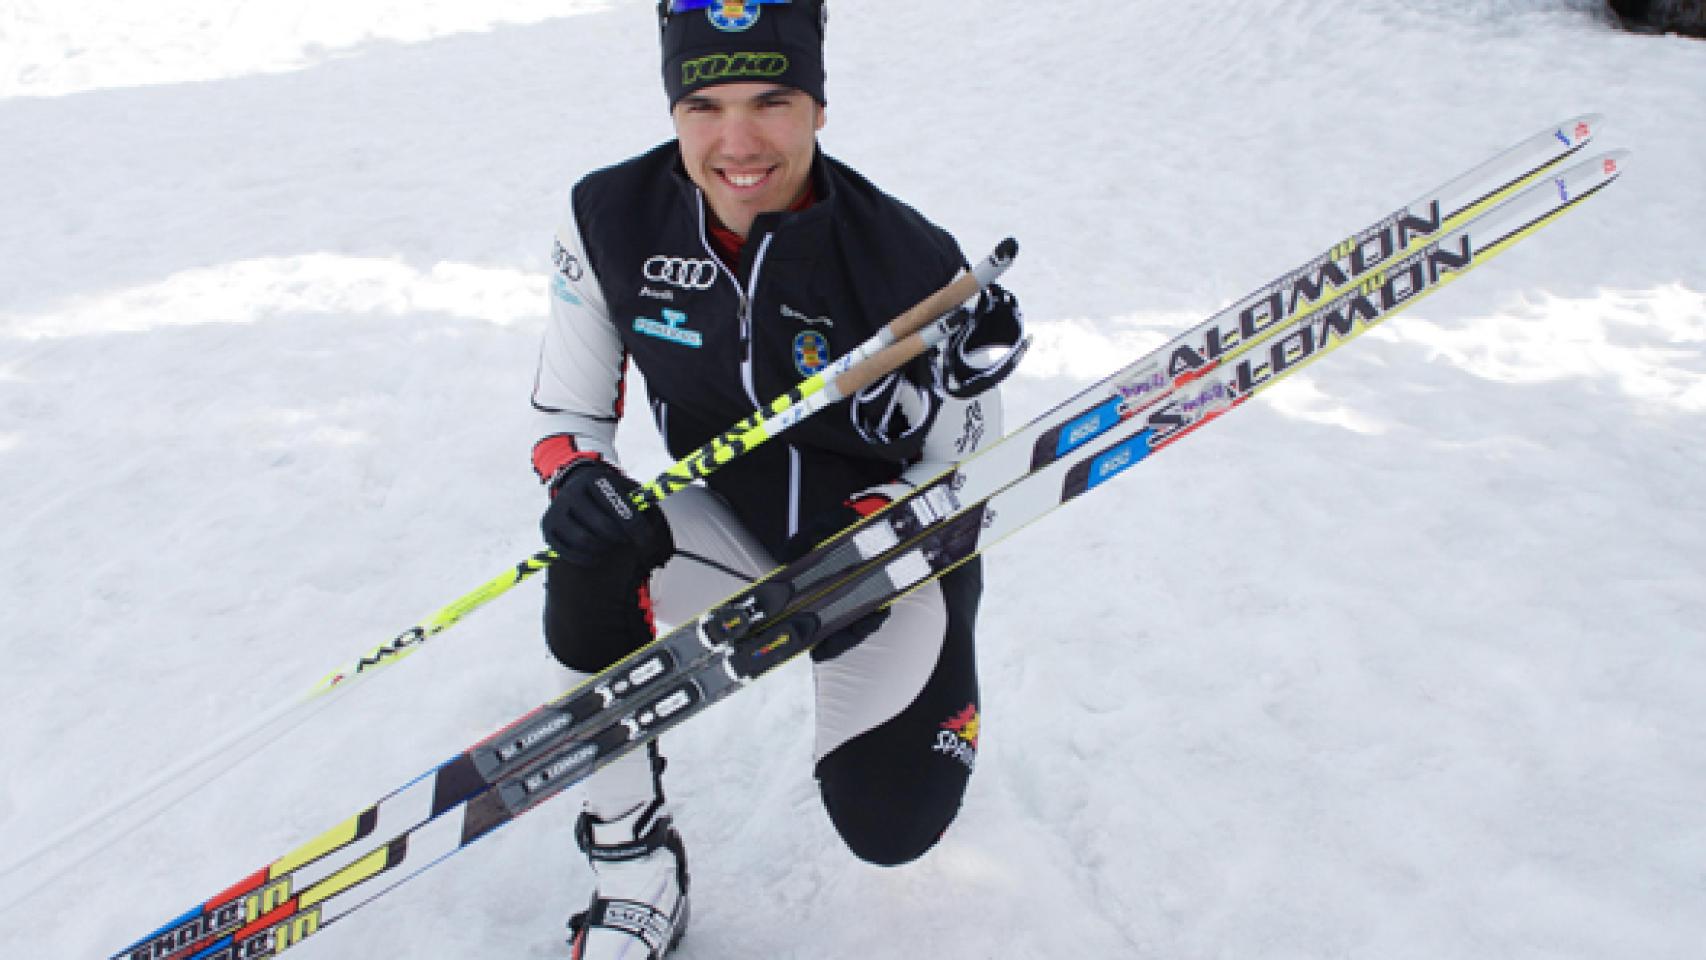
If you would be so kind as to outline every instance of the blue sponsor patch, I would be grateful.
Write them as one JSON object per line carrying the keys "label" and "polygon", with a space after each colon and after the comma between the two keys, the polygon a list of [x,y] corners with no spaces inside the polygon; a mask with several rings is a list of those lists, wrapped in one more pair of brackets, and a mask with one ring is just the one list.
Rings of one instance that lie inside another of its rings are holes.
{"label": "blue sponsor patch", "polygon": [[1056,450],[1056,457],[1061,456],[1075,449],[1104,432],[1120,421],[1121,399],[1115,398],[1104,403],[1090,412],[1068,424],[1061,432]]}
{"label": "blue sponsor patch", "polygon": [[805,330],[796,335],[793,342],[793,349],[796,366],[800,373],[805,376],[816,374],[828,366],[831,360],[828,340],[820,333],[813,330]]}
{"label": "blue sponsor patch", "polygon": [[1094,459],[1091,464],[1089,477],[1086,484],[1086,491],[1093,489],[1147,457],[1151,451],[1150,443],[1153,437],[1154,430],[1145,430],[1125,442],[1117,445]]}
{"label": "blue sponsor patch", "polygon": [[702,333],[683,327],[689,316],[684,312],[672,309],[665,309],[661,311],[662,320],[646,318],[635,318],[633,328],[636,332],[652,337],[692,348],[700,348],[703,344]]}

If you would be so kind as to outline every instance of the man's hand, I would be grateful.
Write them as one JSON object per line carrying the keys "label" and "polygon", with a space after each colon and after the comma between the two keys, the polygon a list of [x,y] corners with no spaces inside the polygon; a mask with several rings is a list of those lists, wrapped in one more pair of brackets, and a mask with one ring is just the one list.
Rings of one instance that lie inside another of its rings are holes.
{"label": "man's hand", "polygon": [[609,462],[595,456],[585,456],[572,461],[552,483],[553,498],[541,521],[543,537],[565,563],[586,567],[624,567],[640,573],[649,572],[667,561],[675,550],[668,524],[660,508],[638,509],[630,496],[639,486]]}
{"label": "man's hand", "polygon": [[999,383],[1011,373],[1025,353],[1030,343],[1017,298],[1003,287],[992,283],[979,296],[975,303],[961,308],[958,326],[943,348],[941,374],[943,389],[952,396],[963,399],[978,395]]}

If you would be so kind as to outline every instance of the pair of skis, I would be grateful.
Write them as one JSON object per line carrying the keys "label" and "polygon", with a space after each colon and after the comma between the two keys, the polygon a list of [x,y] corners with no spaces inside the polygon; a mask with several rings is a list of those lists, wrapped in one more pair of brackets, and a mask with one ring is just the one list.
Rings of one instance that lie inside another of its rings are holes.
{"label": "pair of skis", "polygon": [[1548,129],[1376,222],[1061,404],[892,505],[656,641],[578,688],[537,708],[320,836],[182,914],[113,956],[115,960],[233,960],[269,957],[303,940],[809,648],[836,629],[919,588],[1068,501],[1092,490],[1509,247],[1617,178],[1627,153],[1616,151],[1570,163],[1592,137],[1599,119],[1588,115]]}

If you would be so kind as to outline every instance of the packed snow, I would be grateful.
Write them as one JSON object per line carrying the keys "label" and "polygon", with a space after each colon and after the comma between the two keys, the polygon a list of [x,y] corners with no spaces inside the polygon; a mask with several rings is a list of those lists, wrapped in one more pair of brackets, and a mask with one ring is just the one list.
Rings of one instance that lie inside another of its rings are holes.
{"label": "packed snow", "polygon": [[[978,767],[961,818],[935,852],[899,870],[863,866],[842,849],[815,798],[808,670],[795,664],[667,738],[671,791],[690,850],[695,916],[681,958],[1046,957],[1697,958],[1706,939],[1706,451],[1706,43],[1614,31],[1595,3],[1560,0],[1218,0],[1202,3],[843,0],[832,5],[827,149],[939,221],[976,257],[1010,233],[1024,249],[1010,276],[1039,340],[1006,394],[1014,425],[1408,199],[1556,120],[1602,111],[1601,144],[1635,150],[1621,182],[1481,270],[991,554],[980,630],[984,715]],[[643,0],[319,0],[284,6],[241,0],[19,0],[0,12],[0,609],[0,863],[12,858],[535,550],[542,496],[528,469],[532,367],[544,319],[551,231],[575,178],[671,136],[657,71],[653,6]],[[529,583],[24,900],[31,872],[6,876],[0,955],[105,957],[556,692]],[[569,835],[575,801],[560,798],[302,944],[293,957],[563,957],[562,921],[583,904],[591,879]],[[619,442],[637,474],[667,462],[650,424],[634,421]]]}

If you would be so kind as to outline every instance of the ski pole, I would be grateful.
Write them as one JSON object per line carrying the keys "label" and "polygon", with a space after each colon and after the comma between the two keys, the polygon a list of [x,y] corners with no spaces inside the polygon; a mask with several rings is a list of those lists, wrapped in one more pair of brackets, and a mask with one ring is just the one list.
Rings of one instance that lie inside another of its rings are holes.
{"label": "ski pole", "polygon": [[[954,310],[1004,273],[1017,254],[1017,242],[1008,237],[974,267],[890,321],[866,341],[672,465],[651,482],[635,490],[632,500],[638,509],[654,508],[670,495],[835,402],[852,395],[944,340],[954,330]],[[137,824],[220,775],[198,769],[265,733],[283,735],[329,703],[330,695],[405,657],[470,614],[550,565],[556,554],[548,549],[539,551],[439,609],[396,636],[332,670],[297,698],[277,704],[246,725],[154,776],[130,793],[77,821],[0,870],[0,878],[9,878],[78,837],[173,785],[177,792],[159,799]],[[84,861],[135,826],[111,830],[111,839],[87,841],[91,846],[40,877],[37,888]],[[19,902],[24,896],[0,895],[0,910]]]}
{"label": "ski pole", "polygon": [[[672,493],[713,471],[827,406],[864,388],[942,341],[953,329],[954,308],[978,293],[1005,272],[1017,254],[1017,242],[1009,237],[979,264],[895,318],[859,346],[667,468],[657,478],[635,490],[631,500],[638,509],[654,508]],[[545,548],[432,614],[427,619],[324,676],[303,699],[317,697],[410,653],[426,641],[546,567],[556,558],[555,552]]]}

